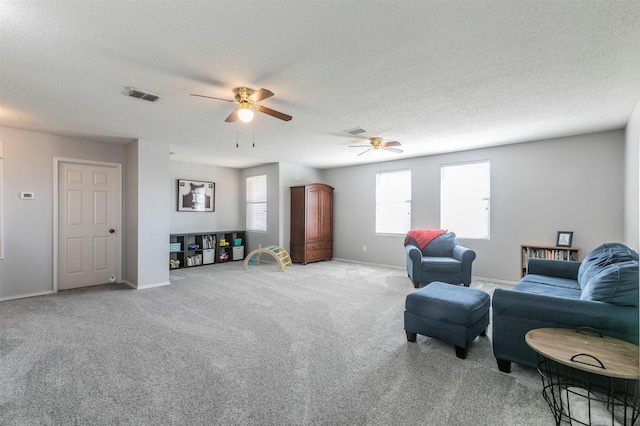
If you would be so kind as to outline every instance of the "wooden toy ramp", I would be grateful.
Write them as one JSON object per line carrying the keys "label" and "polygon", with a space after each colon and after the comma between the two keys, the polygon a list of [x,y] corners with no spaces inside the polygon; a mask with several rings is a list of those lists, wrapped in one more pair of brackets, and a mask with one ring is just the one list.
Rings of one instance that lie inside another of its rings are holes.
{"label": "wooden toy ramp", "polygon": [[288,252],[279,246],[272,245],[261,248],[256,249],[250,252],[246,257],[243,264],[243,270],[248,269],[248,266],[254,264],[260,264],[260,256],[263,254],[267,254],[274,258],[278,265],[278,271],[283,272],[285,267],[283,266],[292,265],[292,263]]}

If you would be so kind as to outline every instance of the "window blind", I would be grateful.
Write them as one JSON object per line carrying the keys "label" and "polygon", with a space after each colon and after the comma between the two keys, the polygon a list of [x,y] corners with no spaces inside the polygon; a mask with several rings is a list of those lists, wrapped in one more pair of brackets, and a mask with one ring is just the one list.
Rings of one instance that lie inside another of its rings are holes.
{"label": "window blind", "polygon": [[479,162],[441,166],[441,228],[455,232],[457,237],[473,239],[490,239],[490,161],[481,161]]}
{"label": "window blind", "polygon": [[376,233],[391,234],[406,234],[411,228],[411,170],[398,170],[400,171],[378,172],[376,175]]}
{"label": "window blind", "polygon": [[266,174],[246,178],[246,229],[252,231],[267,231],[267,178]]}

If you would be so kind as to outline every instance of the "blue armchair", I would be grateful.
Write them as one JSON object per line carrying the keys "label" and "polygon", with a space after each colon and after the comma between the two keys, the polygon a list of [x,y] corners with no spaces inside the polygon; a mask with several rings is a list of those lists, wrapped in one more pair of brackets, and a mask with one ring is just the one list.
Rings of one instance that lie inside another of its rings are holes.
{"label": "blue armchair", "polygon": [[472,269],[472,264],[476,257],[476,253],[470,249],[457,244],[455,233],[451,232],[446,232],[433,239],[421,250],[416,242],[409,238],[405,239],[405,245],[407,264],[407,272],[413,283],[415,288],[437,281],[453,284],[462,284],[468,287],[471,283]]}

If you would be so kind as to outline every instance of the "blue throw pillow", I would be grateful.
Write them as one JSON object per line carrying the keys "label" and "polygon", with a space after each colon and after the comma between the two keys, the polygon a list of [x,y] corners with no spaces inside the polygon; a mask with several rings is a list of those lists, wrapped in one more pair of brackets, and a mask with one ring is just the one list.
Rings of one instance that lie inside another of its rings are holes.
{"label": "blue throw pillow", "polygon": [[578,270],[577,280],[583,290],[584,288],[593,276],[609,263],[610,257],[609,251],[602,246],[600,246],[585,257],[582,262]]}
{"label": "blue throw pillow", "polygon": [[612,263],[603,267],[591,276],[583,288],[581,295],[581,300],[588,300],[597,301],[619,305],[632,306],[638,307],[640,302],[639,283],[639,269],[637,260],[630,260],[616,263]]}
{"label": "blue throw pillow", "polygon": [[423,256],[440,257],[450,257],[452,254],[454,248],[457,244],[456,235],[452,232],[447,232],[440,235],[429,242],[423,250]]}
{"label": "blue throw pillow", "polygon": [[638,261],[638,254],[623,244],[617,243],[605,243],[590,252],[582,261],[578,271],[577,280],[583,290],[594,275],[599,273],[604,267],[611,264],[635,260]]}

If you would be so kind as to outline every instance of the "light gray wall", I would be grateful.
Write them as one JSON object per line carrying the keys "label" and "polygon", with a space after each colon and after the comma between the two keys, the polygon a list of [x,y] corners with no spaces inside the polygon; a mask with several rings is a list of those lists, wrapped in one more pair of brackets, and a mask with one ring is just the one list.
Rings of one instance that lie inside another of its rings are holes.
{"label": "light gray wall", "polygon": [[134,238],[138,241],[137,254],[138,275],[135,282],[137,289],[169,284],[169,274],[168,255],[170,224],[170,216],[169,211],[166,207],[166,201],[169,197],[169,146],[161,143],[139,140],[137,144],[138,154],[137,191],[138,218],[137,235],[128,235],[127,239]]}
{"label": "light gray wall", "polygon": [[[459,240],[459,243],[475,250],[477,255],[473,270],[474,276],[513,282],[519,278],[519,253],[521,244],[535,244],[554,245],[557,231],[574,231],[573,245],[581,248],[583,255],[603,242],[623,241],[624,130],[591,134],[441,155],[358,166],[324,170],[324,181],[335,188],[334,233],[334,257],[404,267],[405,259],[403,243],[404,236],[379,236],[375,234],[375,172],[382,170],[394,170],[410,168],[412,172],[412,228],[440,228],[439,206],[440,165],[482,160],[491,160],[491,240]],[[367,253],[362,251],[362,245],[367,245]]]}
{"label": "light gray wall", "polygon": [[[240,230],[245,229],[245,225],[243,209],[243,191],[241,173],[238,169],[196,164],[171,160],[169,163],[170,177],[168,184],[169,195],[166,201],[166,209],[170,213],[171,233],[185,233],[208,232]],[[177,183],[178,179],[205,181],[215,183],[215,212],[177,212]]]}
{"label": "light gray wall", "polygon": [[246,253],[261,246],[278,245],[289,251],[290,239],[290,186],[318,182],[322,182],[323,171],[317,169],[288,163],[274,163],[266,165],[245,169],[242,172],[242,217],[245,218],[245,205],[244,200],[246,177],[267,174],[267,232],[246,232],[249,243],[245,248]]}
{"label": "light gray wall", "polygon": [[[291,164],[281,163],[240,170],[169,161],[167,166],[161,161],[167,147],[124,146],[0,127],[0,138],[4,143],[4,228],[5,258],[0,261],[0,299],[52,292],[52,214],[53,156],[65,157],[125,164],[123,183],[127,188],[124,210],[126,232],[137,236],[124,239],[124,277],[141,276],[156,267],[164,275],[167,257],[168,233],[244,229],[244,185],[246,176],[267,173],[269,205],[267,233],[250,233],[248,250],[275,243],[288,249],[290,203],[289,186],[323,181],[335,188],[334,233],[335,257],[404,267],[403,236],[376,236],[374,231],[375,171],[409,168],[413,171],[413,228],[439,228],[439,173],[441,164],[490,159],[492,167],[492,237],[490,241],[464,240],[459,241],[479,252],[473,275],[508,281],[518,280],[519,244],[554,244],[557,230],[574,231],[574,245],[580,247],[583,255],[604,241],[624,241],[637,248],[638,196],[638,141],[640,114],[637,107],[625,130],[606,132],[443,155],[321,171]],[[176,208],[176,182],[179,178],[214,181],[216,185],[216,213],[177,213]],[[147,228],[142,226],[145,218],[152,217],[163,208],[167,209],[168,226],[160,223]],[[36,200],[21,201],[17,195],[23,191],[35,192]],[[140,163],[139,155],[148,155],[163,166],[153,166],[151,162]],[[164,278],[150,276],[141,281],[144,285],[157,283]],[[148,244],[148,236],[154,241],[155,249],[145,251],[142,246]],[[143,252],[151,257],[142,260],[137,257]],[[145,196],[156,193],[149,201]],[[146,206],[138,205],[143,198]]]}
{"label": "light gray wall", "polygon": [[[4,259],[0,260],[0,300],[25,295],[32,295],[53,292],[53,157],[60,157],[125,164],[125,146],[102,143],[81,139],[0,127],[0,137],[4,144],[4,233]],[[20,192],[32,192],[36,195],[34,200],[23,200],[19,198]]]}
{"label": "light gray wall", "polygon": [[290,231],[291,201],[290,186],[304,185],[312,183],[324,183],[324,175],[323,171],[313,168],[287,163],[279,163],[280,171],[280,240],[280,244],[285,250],[290,251]]}
{"label": "light gray wall", "polygon": [[135,287],[138,279],[138,258],[139,242],[137,237],[139,232],[139,215],[138,202],[139,196],[138,179],[138,140],[129,143],[126,147],[127,162],[125,167],[124,186],[125,189],[124,194],[124,250],[126,261],[123,268],[124,272],[124,279],[130,285]]}
{"label": "light gray wall", "polygon": [[[242,215],[243,221],[246,213],[245,203],[246,177],[267,174],[267,231],[263,232],[247,231],[247,236],[248,244],[245,245],[245,254],[259,247],[264,247],[270,245],[282,245],[280,228],[281,224],[280,215],[281,215],[280,204],[280,179],[279,166],[276,162],[266,165],[243,169],[241,179],[241,191]],[[243,222],[242,230],[246,228]]]}
{"label": "light gray wall", "polygon": [[625,151],[625,191],[624,195],[625,203],[625,244],[633,248],[637,251],[640,251],[640,175],[639,171],[640,167],[640,100],[636,106],[627,124],[625,135],[626,140]]}

